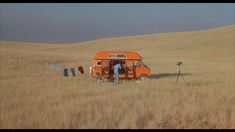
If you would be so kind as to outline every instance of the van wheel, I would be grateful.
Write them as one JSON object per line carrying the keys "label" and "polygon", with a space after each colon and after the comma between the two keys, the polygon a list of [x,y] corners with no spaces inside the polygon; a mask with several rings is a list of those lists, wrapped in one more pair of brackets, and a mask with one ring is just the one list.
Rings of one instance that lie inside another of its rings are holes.
{"label": "van wheel", "polygon": [[145,75],[143,74],[139,76],[138,79],[139,80],[145,80],[149,78]]}
{"label": "van wheel", "polygon": [[105,77],[100,76],[102,75],[97,75],[96,79],[98,83],[99,81],[99,83],[102,82],[107,82],[109,80]]}
{"label": "van wheel", "polygon": [[105,77],[103,77],[101,81],[103,82],[107,82],[109,80]]}
{"label": "van wheel", "polygon": [[102,80],[102,76],[99,74],[97,74],[96,77],[97,82],[101,82]]}

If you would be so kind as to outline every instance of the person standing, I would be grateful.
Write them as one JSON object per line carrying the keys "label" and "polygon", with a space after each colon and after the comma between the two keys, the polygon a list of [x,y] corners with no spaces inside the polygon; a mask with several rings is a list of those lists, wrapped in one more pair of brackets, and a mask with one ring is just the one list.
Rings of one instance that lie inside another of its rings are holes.
{"label": "person standing", "polygon": [[114,70],[115,78],[114,83],[118,83],[119,81],[119,69],[121,69],[121,67],[119,63],[118,63],[114,66]]}

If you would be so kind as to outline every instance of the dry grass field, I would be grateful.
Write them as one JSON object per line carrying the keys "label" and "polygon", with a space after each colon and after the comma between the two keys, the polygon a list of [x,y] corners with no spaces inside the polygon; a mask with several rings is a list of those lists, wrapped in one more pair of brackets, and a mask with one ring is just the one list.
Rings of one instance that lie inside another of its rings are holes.
{"label": "dry grass field", "polygon": [[[182,32],[155,34],[104,39],[84,42],[79,44],[65,44],[59,45],[15,42],[1,41],[0,48],[0,128],[112,128],[235,128],[235,36],[235,25],[231,25],[223,27],[192,32]],[[96,52],[102,50],[132,50],[138,52],[143,58],[144,63],[151,68],[152,78],[139,83],[133,80],[127,81],[123,81],[121,84],[115,85],[111,82],[98,83],[88,75],[88,69]],[[85,68],[85,74],[80,74],[75,77],[63,77],[63,73],[56,73],[49,68],[49,64],[58,64],[64,68],[77,67],[81,65]],[[176,78],[176,63],[179,59],[183,61],[182,70],[186,83],[186,85],[180,77],[178,83],[175,82]]]}

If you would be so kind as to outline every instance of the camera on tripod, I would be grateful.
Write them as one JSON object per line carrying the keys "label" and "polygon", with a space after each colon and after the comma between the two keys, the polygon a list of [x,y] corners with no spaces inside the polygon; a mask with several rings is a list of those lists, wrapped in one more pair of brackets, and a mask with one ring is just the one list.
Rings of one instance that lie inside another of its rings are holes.
{"label": "camera on tripod", "polygon": [[178,71],[176,82],[178,81],[178,76],[179,78],[180,74],[186,85],[186,83],[184,79],[183,74],[181,74],[180,67],[181,64],[182,66],[183,62],[182,61],[178,61],[176,64],[178,67],[177,71]]}
{"label": "camera on tripod", "polygon": [[182,65],[184,63],[181,61],[179,61],[175,64],[178,66]]}

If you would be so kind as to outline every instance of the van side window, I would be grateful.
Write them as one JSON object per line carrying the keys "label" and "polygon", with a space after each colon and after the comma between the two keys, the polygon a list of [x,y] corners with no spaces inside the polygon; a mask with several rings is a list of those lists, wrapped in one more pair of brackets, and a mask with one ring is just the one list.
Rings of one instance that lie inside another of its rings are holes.
{"label": "van side window", "polygon": [[99,65],[101,65],[101,61],[97,61],[97,65],[101,66]]}
{"label": "van side window", "polygon": [[136,66],[140,66],[141,65],[141,61],[136,61],[135,59],[134,64]]}

